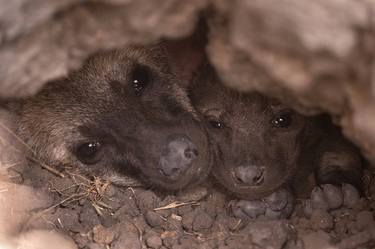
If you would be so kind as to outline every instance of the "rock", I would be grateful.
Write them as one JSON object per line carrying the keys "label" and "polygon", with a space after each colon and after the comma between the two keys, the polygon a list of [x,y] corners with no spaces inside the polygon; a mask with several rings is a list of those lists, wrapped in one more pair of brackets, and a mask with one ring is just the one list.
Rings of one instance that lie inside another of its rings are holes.
{"label": "rock", "polygon": [[310,220],[312,228],[316,230],[318,230],[322,229],[326,231],[330,231],[333,228],[334,224],[333,217],[325,210],[319,209],[315,209],[317,210],[313,210]]}
{"label": "rock", "polygon": [[163,229],[167,231],[171,231],[169,230],[175,231],[182,232],[182,222],[184,218],[179,216],[178,217],[180,218],[178,218],[172,214],[172,215],[167,218],[163,225]]}
{"label": "rock", "polygon": [[262,248],[266,248],[281,249],[286,242],[288,238],[288,230],[285,223],[282,221],[256,221],[249,224],[246,229],[251,235],[252,242]]}
{"label": "rock", "polygon": [[183,228],[189,232],[191,232],[193,229],[193,224],[196,214],[197,213],[193,211],[191,212],[190,212],[184,215],[182,220],[182,224]]}
{"label": "rock", "polygon": [[125,201],[122,206],[121,205],[115,213],[115,218],[121,219],[121,217],[128,215],[135,217],[139,215],[140,214],[140,210],[137,205],[133,197],[129,197],[125,199]]}
{"label": "rock", "polygon": [[193,230],[197,232],[201,232],[208,229],[212,227],[214,221],[212,217],[210,215],[203,211],[202,211],[198,213],[197,213],[194,219],[192,226]]}
{"label": "rock", "polygon": [[116,226],[115,230],[118,235],[117,239],[111,244],[111,248],[115,249],[132,248],[137,249],[141,249],[142,247],[140,240],[140,232],[134,224],[129,220],[125,220]]}
{"label": "rock", "polygon": [[80,232],[83,228],[81,223],[79,222],[78,221],[78,213],[74,210],[67,208],[63,208],[65,209],[59,209],[54,213],[53,217],[57,217],[55,223],[55,224],[59,224],[62,229],[73,232]]}
{"label": "rock", "polygon": [[163,241],[163,245],[164,245],[168,248],[172,248],[174,245],[178,243],[178,236],[177,232],[173,231],[166,231],[162,233],[161,236],[160,236]]}
{"label": "rock", "polygon": [[100,225],[98,225],[93,228],[93,240],[98,243],[101,244],[107,245],[111,244],[115,237],[115,233],[111,230]]}
{"label": "rock", "polygon": [[337,248],[333,246],[330,236],[326,233],[320,230],[321,231],[305,234],[307,235],[303,235],[302,238],[304,246],[305,249],[313,249],[320,248],[329,249],[333,249]]}
{"label": "rock", "polygon": [[149,225],[154,228],[159,228],[163,226],[164,221],[159,214],[153,211],[147,211],[145,215],[145,219],[148,225]]}
{"label": "rock", "polygon": [[375,225],[374,218],[372,212],[368,211],[362,211],[358,213],[356,217],[356,228],[360,231],[362,231],[366,229],[375,229]]}
{"label": "rock", "polygon": [[79,214],[79,220],[86,229],[90,229],[97,225],[100,225],[101,223],[99,218],[96,212],[89,202],[87,200],[84,205]]}
{"label": "rock", "polygon": [[146,243],[148,247],[155,249],[159,249],[162,245],[162,241],[160,237],[155,235],[153,236],[151,236],[146,239]]}
{"label": "rock", "polygon": [[181,202],[197,202],[201,200],[206,197],[208,193],[207,188],[199,186],[199,187],[192,188],[187,190],[187,191],[182,192],[178,197]]}
{"label": "rock", "polygon": [[349,249],[360,248],[365,245],[370,245],[370,247],[363,247],[366,248],[370,248],[372,247],[375,236],[375,229],[369,229],[371,230],[364,231],[354,235],[348,237],[343,239],[338,245],[337,247],[341,249]]}
{"label": "rock", "polygon": [[148,190],[146,190],[136,195],[136,201],[139,209],[142,213],[146,213],[147,211],[151,211],[158,207],[159,207],[159,203],[161,202],[160,198],[152,191]]}
{"label": "rock", "polygon": [[87,244],[85,248],[92,249],[104,249],[106,248],[102,245],[91,242]]}

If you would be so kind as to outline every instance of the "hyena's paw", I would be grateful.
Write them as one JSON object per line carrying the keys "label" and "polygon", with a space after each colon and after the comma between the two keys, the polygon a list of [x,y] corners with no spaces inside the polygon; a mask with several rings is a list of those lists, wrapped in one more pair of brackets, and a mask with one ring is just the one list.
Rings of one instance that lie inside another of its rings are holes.
{"label": "hyena's paw", "polygon": [[337,209],[341,207],[352,208],[360,201],[360,193],[354,186],[345,183],[340,186],[329,184],[325,184],[316,187],[312,190],[310,199],[306,200],[304,203],[304,209],[305,215],[310,216],[315,209],[322,209],[327,211]]}
{"label": "hyena's paw", "polygon": [[263,216],[270,219],[285,218],[289,217],[293,210],[294,204],[294,200],[293,196],[290,192],[285,189],[280,189],[275,192],[267,197],[259,200],[235,200],[230,203],[231,210],[236,217],[246,220],[250,219],[254,219],[260,216]]}

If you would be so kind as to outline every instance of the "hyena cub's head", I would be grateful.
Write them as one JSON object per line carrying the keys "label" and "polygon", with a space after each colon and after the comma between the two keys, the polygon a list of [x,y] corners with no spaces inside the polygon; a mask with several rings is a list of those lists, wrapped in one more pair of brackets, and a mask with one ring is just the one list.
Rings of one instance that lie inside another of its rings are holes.
{"label": "hyena cub's head", "polygon": [[193,106],[202,114],[210,125],[209,133],[215,149],[215,165],[212,171],[217,180],[231,192],[240,197],[250,199],[263,197],[273,192],[289,181],[295,172],[303,143],[302,137],[308,123],[307,119],[276,100],[257,93],[240,94],[223,86],[211,67],[207,66],[195,79],[189,92]]}
{"label": "hyena cub's head", "polygon": [[159,47],[144,48],[140,47],[131,47],[117,51],[103,52],[94,56],[87,61],[82,68],[67,78],[49,83],[35,96],[25,100],[19,112],[20,116],[19,129],[21,137],[26,140],[38,158],[49,164],[58,165],[65,164],[82,167],[94,172],[109,176],[120,182],[122,174],[137,173],[148,183],[160,187],[173,190],[182,188],[192,183],[196,183],[205,178],[208,173],[211,162],[208,139],[206,132],[186,95],[186,91],[179,86],[177,78],[171,73],[164,51]]}

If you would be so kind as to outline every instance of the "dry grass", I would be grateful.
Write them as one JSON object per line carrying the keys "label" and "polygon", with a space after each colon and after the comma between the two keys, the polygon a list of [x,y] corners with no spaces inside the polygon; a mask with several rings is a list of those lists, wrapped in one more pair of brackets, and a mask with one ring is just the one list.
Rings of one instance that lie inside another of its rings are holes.
{"label": "dry grass", "polygon": [[183,206],[188,205],[199,205],[199,203],[194,201],[190,202],[180,202],[176,201],[174,202],[173,202],[165,206],[156,208],[153,210],[156,211],[163,210],[172,209]]}
{"label": "dry grass", "polygon": [[110,182],[104,180],[98,177],[94,176],[93,179],[90,179],[77,172],[65,172],[71,179],[73,183],[72,185],[64,189],[57,189],[50,181],[51,187],[51,191],[56,192],[63,198],[61,201],[46,209],[44,212],[52,209],[61,205],[68,205],[72,203],[78,202],[82,200],[88,200],[93,207],[100,216],[103,216],[103,210],[111,211],[112,207],[104,202],[109,199],[105,194]]}

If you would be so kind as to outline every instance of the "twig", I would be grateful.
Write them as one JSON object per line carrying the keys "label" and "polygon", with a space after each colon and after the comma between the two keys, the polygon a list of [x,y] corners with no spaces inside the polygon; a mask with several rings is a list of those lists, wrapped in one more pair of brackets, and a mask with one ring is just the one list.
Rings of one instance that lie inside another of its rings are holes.
{"label": "twig", "polygon": [[242,219],[239,219],[235,226],[234,225],[233,230],[235,230],[241,225],[242,221]]}
{"label": "twig", "polygon": [[139,236],[139,240],[142,247],[143,249],[143,232],[139,226],[135,223],[132,224],[136,227],[137,231],[138,229]]}
{"label": "twig", "polygon": [[28,159],[32,160],[37,163],[43,168],[49,171],[55,175],[60,177],[63,178],[65,177],[65,175],[59,171],[55,169],[50,166],[49,166],[35,158],[31,156],[27,156]]}
{"label": "twig", "polygon": [[198,206],[198,203],[193,201],[194,202],[181,202],[175,201],[177,202],[173,202],[163,207],[159,207],[154,209],[154,211],[164,210],[177,208],[178,207],[188,205],[193,205],[197,204]]}
{"label": "twig", "polygon": [[58,203],[51,206],[37,213],[37,215],[46,213],[47,212],[73,199],[78,197],[82,197],[85,195],[81,193],[77,193],[79,194],[74,194],[62,200]]}

